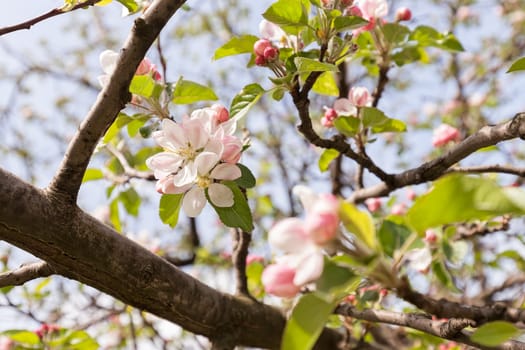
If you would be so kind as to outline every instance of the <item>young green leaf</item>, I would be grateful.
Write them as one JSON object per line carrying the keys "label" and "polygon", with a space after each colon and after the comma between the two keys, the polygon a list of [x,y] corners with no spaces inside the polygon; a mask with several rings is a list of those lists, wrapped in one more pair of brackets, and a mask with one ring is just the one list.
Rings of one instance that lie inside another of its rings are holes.
{"label": "young green leaf", "polygon": [[513,72],[516,71],[520,71],[525,70],[525,57],[522,57],[514,62],[508,70],[507,73]]}
{"label": "young green leaf", "polygon": [[360,17],[356,16],[339,16],[334,19],[333,25],[335,29],[339,32],[355,29],[363,26],[367,24],[369,22],[368,21]]}
{"label": "young green leaf", "polygon": [[339,96],[339,89],[335,80],[333,72],[323,72],[317,79],[312,88],[312,91],[321,95],[334,96]]}
{"label": "young green leaf", "polygon": [[259,38],[253,35],[243,35],[238,37],[234,37],[215,51],[213,59],[217,60],[224,57],[235,55],[248,53],[252,53],[254,44]]}
{"label": "young green leaf", "polygon": [[374,249],[377,245],[374,225],[371,217],[369,213],[358,209],[352,204],[346,202],[342,202],[340,210],[340,218],[345,228],[351,233],[355,235],[357,239],[366,244],[370,248]]}
{"label": "young green leaf", "polygon": [[137,75],[133,77],[130,85],[129,90],[132,94],[138,95],[147,98],[155,97],[159,97],[163,87],[156,83],[152,77],[148,75]]}
{"label": "young green leaf", "polygon": [[104,177],[102,170],[94,168],[88,168],[85,172],[82,180],[83,184],[85,182],[103,179]]}
{"label": "young green leaf", "polygon": [[474,331],[474,333],[470,336],[471,340],[481,345],[491,347],[495,347],[508,340],[515,337],[521,333],[519,329],[514,325],[508,322],[502,321],[494,321],[483,325]]}
{"label": "young green leaf", "polygon": [[231,103],[230,110],[230,116],[233,118],[240,119],[245,116],[250,109],[255,105],[260,98],[266,91],[257,83],[253,83],[245,86],[233,99]]}
{"label": "young green leaf", "polygon": [[256,180],[253,174],[250,169],[242,164],[238,163],[236,165],[240,168],[241,172],[241,177],[237,179],[234,181],[238,186],[246,189],[249,188],[253,188],[256,184]]}
{"label": "young green leaf", "polygon": [[137,217],[141,202],[141,198],[140,197],[134,188],[130,187],[129,189],[120,193],[119,198],[127,212],[131,215]]}
{"label": "young green leaf", "polygon": [[338,72],[338,67],[333,64],[326,63],[320,62],[317,60],[304,57],[295,57],[294,62],[297,68],[298,73],[321,72],[329,72],[327,71]]}
{"label": "young green leaf", "polygon": [[303,296],[295,306],[285,328],[281,346],[281,350],[310,350],[314,345],[335,306],[335,303],[329,302],[318,296],[314,292]]}
{"label": "young green leaf", "polygon": [[159,216],[163,223],[167,224],[172,228],[176,226],[178,222],[178,219],[183,197],[184,197],[184,194],[165,194],[161,196],[159,207]]}
{"label": "young green leaf", "polygon": [[325,149],[321,155],[318,162],[319,168],[321,172],[324,172],[328,170],[330,164],[334,159],[338,157],[340,153],[337,150],[333,149]]}
{"label": "young green leaf", "polygon": [[279,0],[274,3],[264,12],[262,16],[267,20],[274,23],[279,25],[290,26],[304,26],[308,25],[308,14],[307,9],[305,6],[305,2],[301,0]]}
{"label": "young green leaf", "polygon": [[218,98],[212,89],[208,87],[189,80],[184,80],[181,78],[176,84],[173,90],[172,102],[176,104],[189,104],[201,101],[218,100]]}
{"label": "young green leaf", "polygon": [[253,229],[253,221],[250,208],[244,195],[235,182],[229,181],[224,181],[223,184],[229,187],[232,191],[234,195],[234,205],[231,207],[217,207],[210,201],[207,192],[206,195],[209,202],[213,207],[219,216],[224,225],[230,227],[239,228],[246,232],[251,232]]}
{"label": "young green leaf", "polygon": [[359,119],[355,117],[339,117],[334,120],[334,125],[336,129],[346,136],[351,137],[355,136],[359,130],[360,123],[360,119]]}

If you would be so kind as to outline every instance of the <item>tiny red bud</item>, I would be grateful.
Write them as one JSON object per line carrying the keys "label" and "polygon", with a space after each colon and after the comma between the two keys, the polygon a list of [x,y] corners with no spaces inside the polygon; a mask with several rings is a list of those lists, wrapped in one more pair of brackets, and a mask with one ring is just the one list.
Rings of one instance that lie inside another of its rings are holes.
{"label": "tiny red bud", "polygon": [[270,41],[266,39],[261,39],[256,42],[255,43],[253,49],[254,49],[254,53],[258,56],[264,56],[264,52],[266,48],[271,47],[272,47],[272,45]]}
{"label": "tiny red bud", "polygon": [[257,55],[255,59],[255,64],[259,66],[264,66],[267,64],[267,60],[263,57],[265,56]]}
{"label": "tiny red bud", "polygon": [[272,46],[269,47],[265,48],[263,56],[268,61],[273,61],[277,59],[279,55],[279,49]]}
{"label": "tiny red bud", "polygon": [[405,7],[400,7],[396,12],[395,19],[397,22],[404,21],[409,21],[412,17],[412,15],[411,10]]}

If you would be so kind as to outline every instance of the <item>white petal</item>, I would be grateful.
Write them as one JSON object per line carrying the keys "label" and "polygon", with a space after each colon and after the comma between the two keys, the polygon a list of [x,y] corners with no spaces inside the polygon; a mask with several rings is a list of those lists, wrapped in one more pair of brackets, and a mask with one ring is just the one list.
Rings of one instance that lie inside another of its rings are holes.
{"label": "white petal", "polygon": [[173,153],[167,152],[161,152],[152,156],[146,160],[146,165],[151,169],[155,171],[159,171],[167,173],[172,173],[178,170],[182,164],[183,159],[179,156]]}
{"label": "white petal", "polygon": [[185,130],[178,124],[173,121],[169,119],[164,119],[162,122],[162,129],[164,133],[165,141],[169,146],[169,148],[176,149],[183,147],[187,147],[188,141]]}
{"label": "white petal", "polygon": [[186,136],[193,149],[200,149],[204,147],[208,141],[209,137],[209,133],[205,130],[205,126],[200,119],[190,119],[184,123],[183,127],[186,133]]}
{"label": "white petal", "polygon": [[404,261],[408,261],[409,266],[414,269],[418,271],[424,271],[429,267],[432,262],[432,256],[430,251],[428,247],[414,249],[406,253],[403,258]]}
{"label": "white petal", "polygon": [[194,160],[196,166],[197,172],[200,175],[205,175],[209,174],[210,170],[219,162],[220,158],[220,156],[215,153],[211,152],[202,152],[196,157],[195,162]]}
{"label": "white petal", "polygon": [[205,147],[204,152],[210,152],[215,153],[220,157],[222,157],[222,154],[224,150],[224,146],[221,140],[222,139],[215,138],[211,138]]}
{"label": "white petal", "polygon": [[299,253],[308,249],[313,243],[309,239],[305,229],[303,221],[297,218],[286,218],[275,224],[270,230],[268,234],[268,241],[272,248],[276,248],[288,253]]}
{"label": "white petal", "polygon": [[179,187],[195,182],[195,181],[197,177],[197,170],[194,163],[190,162],[184,166],[178,173],[174,175],[174,185]]}
{"label": "white petal", "polygon": [[222,184],[216,183],[212,183],[208,188],[208,194],[212,203],[218,207],[230,207],[234,205],[234,197],[233,193],[230,188]]}
{"label": "white petal", "polygon": [[308,187],[304,185],[297,185],[293,187],[292,191],[295,196],[299,198],[302,204],[306,211],[306,212],[310,212],[311,208],[316,201],[317,199],[317,195]]}
{"label": "white petal", "polygon": [[187,216],[191,217],[195,217],[199,215],[206,203],[206,198],[204,192],[205,191],[198,187],[194,187],[186,193],[183,199],[182,207]]}
{"label": "white petal", "polygon": [[333,105],[333,109],[335,110],[338,115],[348,116],[355,115],[357,111],[354,105],[346,98],[342,98],[337,100],[336,100]]}
{"label": "white petal", "polygon": [[99,58],[100,64],[105,74],[112,74],[116,66],[116,64],[119,54],[111,50],[105,50],[100,54]]}
{"label": "white petal", "polygon": [[322,273],[324,265],[324,258],[322,253],[320,250],[316,250],[303,255],[299,257],[300,262],[297,267],[296,272],[294,279],[294,284],[299,285],[303,285],[310,282],[314,281],[319,278]]}
{"label": "white petal", "polygon": [[224,130],[224,134],[227,135],[233,135],[233,133],[235,133],[237,125],[237,120],[232,118],[225,122],[221,124],[220,123],[220,128]]}
{"label": "white petal", "polygon": [[242,176],[241,175],[241,171],[239,167],[235,165],[226,163],[221,163],[223,164],[218,164],[212,171],[210,175],[210,177],[214,179],[225,180],[233,180],[237,179]]}

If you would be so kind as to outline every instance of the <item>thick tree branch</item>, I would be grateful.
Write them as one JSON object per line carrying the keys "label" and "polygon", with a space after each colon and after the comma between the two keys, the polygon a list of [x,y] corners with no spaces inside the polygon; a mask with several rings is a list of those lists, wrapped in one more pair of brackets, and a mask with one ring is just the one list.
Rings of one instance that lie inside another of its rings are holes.
{"label": "thick tree branch", "polygon": [[0,28],[0,36],[8,33],[24,29],[28,30],[34,25],[42,21],[46,20],[55,16],[63,14],[79,9],[84,8],[95,5],[97,3],[102,0],[87,0],[80,3],[68,10],[61,8],[56,8],[51,10],[46,13],[24,22],[11,26]]}
{"label": "thick tree branch", "polygon": [[377,310],[371,309],[359,310],[353,306],[348,304],[342,304],[336,309],[335,313],[371,322],[383,323],[400,326],[408,327],[442,338],[459,342],[482,349],[493,349],[510,350],[525,349],[525,343],[514,341],[508,341],[496,347],[484,347],[470,340],[470,332],[463,330],[467,327],[475,325],[473,321],[465,318],[454,318],[446,321],[440,320],[432,320],[429,315],[413,313],[400,313],[384,310]]}
{"label": "thick tree branch", "polygon": [[[206,336],[212,340],[221,339],[225,333],[232,333],[236,344],[255,347],[278,348],[285,323],[285,319],[281,312],[269,306],[258,303],[248,298],[237,297],[219,292],[186,274],[174,266],[85,213],[69,201],[50,192],[37,189],[31,185],[0,169],[0,238],[52,264],[56,273],[89,285],[128,304],[178,324],[188,331]],[[318,344],[318,349],[336,349],[342,335],[330,330],[324,330]]]}
{"label": "thick tree branch", "polygon": [[398,174],[392,175],[385,181],[377,185],[354,192],[348,199],[355,203],[363,202],[366,198],[385,196],[396,189],[411,185],[413,185],[435,180],[447,172],[450,167],[480,149],[490,146],[495,145],[500,142],[517,138],[525,138],[525,112],[517,114],[509,121],[492,126],[485,126],[452,148],[445,154],[421,165]]}
{"label": "thick tree branch", "polygon": [[47,277],[54,274],[54,270],[49,264],[44,261],[34,263],[21,265],[18,269],[11,271],[5,272],[0,274],[0,288],[8,286],[14,286],[21,285],[31,280],[43,277]]}
{"label": "thick tree branch", "polygon": [[98,141],[131,97],[128,89],[137,67],[162,29],[180,6],[186,1],[183,0],[157,0],[151,5],[143,16],[135,20],[133,28],[122,49],[114,71],[109,82],[99,94],[95,103],[80,126],[72,140],[57,172],[49,187],[52,192],[58,195],[66,196],[71,202],[75,202],[81,183],[83,175]]}

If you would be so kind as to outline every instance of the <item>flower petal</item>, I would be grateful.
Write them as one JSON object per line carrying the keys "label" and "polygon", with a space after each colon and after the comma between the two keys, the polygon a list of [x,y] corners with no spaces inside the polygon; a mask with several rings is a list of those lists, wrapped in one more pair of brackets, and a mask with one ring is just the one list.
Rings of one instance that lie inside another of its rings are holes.
{"label": "flower petal", "polygon": [[181,157],[173,153],[167,152],[160,152],[150,157],[146,160],[146,164],[151,170],[158,171],[166,173],[172,173],[178,170],[182,164],[183,160]]}
{"label": "flower petal", "polygon": [[197,178],[197,170],[195,165],[194,162],[190,162],[184,166],[178,173],[174,175],[173,180],[174,178],[174,185],[177,186],[183,186],[194,182]]}
{"label": "flower petal", "polygon": [[178,124],[173,121],[169,119],[163,119],[162,124],[163,137],[155,140],[162,146],[173,150],[177,150],[179,148],[183,148],[187,147],[188,141],[185,130]]}
{"label": "flower petal", "polygon": [[204,190],[198,187],[194,187],[186,193],[183,199],[182,207],[187,216],[191,217],[195,217],[199,215],[206,203],[206,199],[205,195]]}
{"label": "flower petal", "polygon": [[203,122],[199,119],[191,119],[184,122],[183,127],[186,133],[188,141],[193,149],[200,149],[204,147],[208,141],[209,137],[209,133],[205,129]]}
{"label": "flower petal", "polygon": [[116,63],[119,55],[118,53],[111,50],[105,50],[100,54],[99,59],[100,64],[105,74],[112,74],[116,66]]}
{"label": "flower petal", "polygon": [[310,282],[314,281],[319,278],[322,273],[324,265],[324,258],[322,252],[319,250],[313,250],[300,256],[299,260],[300,262],[297,267],[295,276],[293,281],[295,285],[299,285],[300,286]]}
{"label": "flower petal", "polygon": [[233,180],[237,179],[242,176],[241,175],[241,171],[239,167],[235,165],[226,163],[221,163],[223,164],[218,164],[212,171],[210,175],[211,178],[221,180]]}
{"label": "flower petal", "polygon": [[209,174],[210,170],[219,162],[220,158],[221,157],[217,154],[212,152],[201,152],[196,158],[194,162],[197,170],[198,175],[205,175]]}
{"label": "flower petal", "polygon": [[230,188],[222,184],[216,183],[212,183],[208,188],[208,194],[212,203],[218,207],[232,207],[234,204],[234,195]]}
{"label": "flower petal", "polygon": [[271,228],[268,235],[269,244],[274,248],[276,248],[288,253],[299,253],[309,248],[314,243],[309,240],[305,229],[303,221],[297,218],[287,218],[280,221]]}
{"label": "flower petal", "polygon": [[333,108],[339,116],[347,116],[356,115],[357,110],[356,109],[354,105],[346,98],[343,98],[336,100],[333,105]]}

